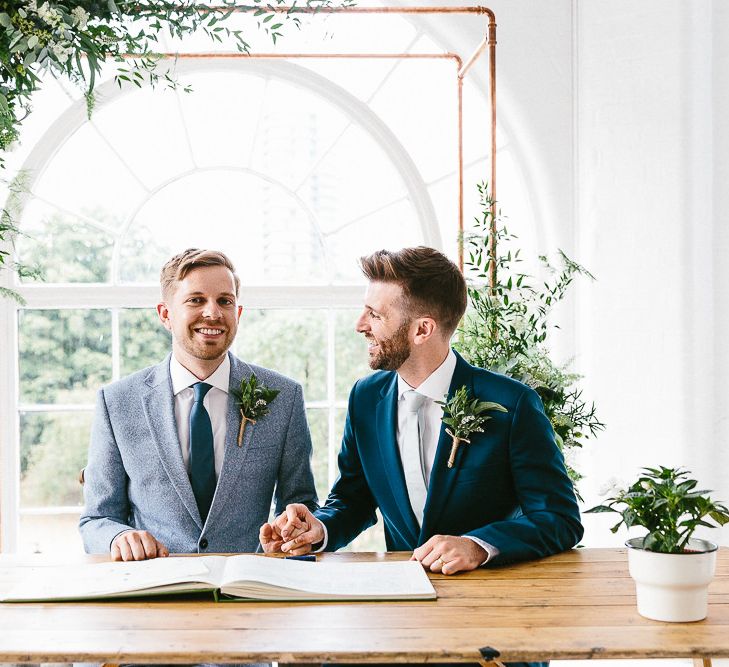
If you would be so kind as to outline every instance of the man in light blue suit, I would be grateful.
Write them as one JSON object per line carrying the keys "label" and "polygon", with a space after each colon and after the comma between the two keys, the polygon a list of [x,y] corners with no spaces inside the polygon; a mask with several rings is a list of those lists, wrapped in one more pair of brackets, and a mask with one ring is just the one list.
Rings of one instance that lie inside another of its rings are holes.
{"label": "man in light blue suit", "polygon": [[[115,560],[140,560],[178,553],[251,552],[259,549],[258,528],[268,518],[274,495],[278,512],[291,503],[301,503],[309,509],[316,509],[316,495],[310,463],[312,448],[300,385],[278,373],[243,362],[228,352],[236,333],[242,308],[238,303],[240,281],[230,260],[221,252],[190,249],[172,258],[161,271],[162,301],[156,306],[161,322],[172,335],[172,352],[163,362],[104,387],[99,391],[84,484],[85,508],[80,520],[80,530],[87,553],[110,553]],[[268,405],[269,413],[246,425],[244,439],[238,440],[241,417],[240,406],[232,392],[255,373],[259,385],[280,392]]]}
{"label": "man in light blue suit", "polygon": [[[539,397],[531,388],[507,377],[471,366],[450,348],[450,339],[466,309],[466,284],[457,266],[436,250],[420,246],[395,252],[380,251],[361,259],[362,270],[369,281],[364,309],[355,328],[367,338],[370,368],[380,371],[358,381],[351,390],[342,445],[338,460],[339,475],[324,505],[313,513],[303,505],[292,505],[271,524],[263,524],[260,536],[264,550],[301,554],[313,549],[335,550],[343,546],[376,521],[375,509],[381,510],[388,550],[407,550],[429,570],[449,575],[481,567],[547,556],[575,546],[583,532],[573,488]],[[452,446],[438,403],[464,386],[471,398],[500,404],[506,411],[491,411],[482,432],[473,432],[457,451],[451,468],[448,464]]]}

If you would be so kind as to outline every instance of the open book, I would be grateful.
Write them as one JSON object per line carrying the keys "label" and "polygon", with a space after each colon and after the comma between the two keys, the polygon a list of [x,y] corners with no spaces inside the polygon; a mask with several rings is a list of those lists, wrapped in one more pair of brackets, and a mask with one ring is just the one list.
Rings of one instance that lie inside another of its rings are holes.
{"label": "open book", "polygon": [[172,593],[213,592],[216,597],[263,600],[373,600],[396,599],[434,599],[436,594],[420,563],[413,561],[393,561],[376,563],[348,562],[308,562],[252,555],[173,557],[136,562],[117,562],[64,566],[8,568],[2,580],[7,583],[0,592],[0,602],[87,600],[159,595]]}

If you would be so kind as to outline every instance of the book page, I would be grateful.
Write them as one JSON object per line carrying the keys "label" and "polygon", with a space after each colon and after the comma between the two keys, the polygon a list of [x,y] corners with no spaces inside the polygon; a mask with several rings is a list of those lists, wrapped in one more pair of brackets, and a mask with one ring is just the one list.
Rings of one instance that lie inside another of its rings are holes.
{"label": "book page", "polygon": [[182,557],[159,558],[145,561],[115,562],[66,566],[34,567],[23,567],[9,568],[10,580],[15,581],[7,591],[0,591],[0,600],[14,601],[27,600],[52,600],[101,598],[125,593],[151,591],[161,592],[166,587],[174,585],[173,590],[192,590],[217,588],[224,565],[224,558],[216,555],[196,558]]}
{"label": "book page", "polygon": [[412,561],[393,561],[381,563],[355,563],[311,562],[243,555],[227,557],[221,588],[224,594],[265,599],[435,599],[435,592],[420,563]]}

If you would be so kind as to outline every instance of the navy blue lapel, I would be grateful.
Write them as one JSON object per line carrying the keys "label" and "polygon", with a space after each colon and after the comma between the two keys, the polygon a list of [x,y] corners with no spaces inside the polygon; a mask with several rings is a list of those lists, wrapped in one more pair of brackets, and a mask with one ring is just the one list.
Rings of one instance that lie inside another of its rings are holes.
{"label": "navy blue lapel", "polygon": [[397,424],[397,391],[398,385],[396,373],[392,373],[392,379],[386,383],[381,391],[379,400],[376,407],[376,430],[380,454],[383,466],[383,476],[387,479],[401,515],[403,524],[407,532],[411,533],[411,539],[413,543],[419,532],[418,522],[412,510],[407,490],[396,436]]}
{"label": "navy blue lapel", "polygon": [[[425,542],[432,532],[431,526],[436,525],[439,517],[449,498],[458,476],[461,461],[465,452],[459,450],[453,468],[448,468],[447,464],[452,444],[452,438],[445,432],[446,426],[441,421],[441,429],[431,474],[424,512],[424,518],[418,544]],[[465,385],[472,396],[474,395],[472,367],[456,352],[457,361],[448,392],[448,400],[452,397],[456,390]]]}

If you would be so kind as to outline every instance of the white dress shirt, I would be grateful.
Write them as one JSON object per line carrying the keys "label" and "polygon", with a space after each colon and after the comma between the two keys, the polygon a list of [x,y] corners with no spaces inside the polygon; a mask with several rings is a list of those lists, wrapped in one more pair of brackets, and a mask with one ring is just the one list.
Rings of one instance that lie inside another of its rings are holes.
{"label": "white dress shirt", "polygon": [[420,411],[420,422],[422,427],[421,438],[421,459],[426,487],[429,487],[430,479],[441,429],[442,409],[435,401],[445,401],[456,364],[456,358],[454,353],[451,349],[441,365],[416,388],[412,387],[398,374],[398,398],[397,441],[401,459],[403,455],[404,439],[404,429],[406,418],[406,412],[403,408],[405,392],[413,390],[430,400],[425,400]]}
{"label": "white dress shirt", "polygon": [[[408,391],[413,390],[426,397],[421,410],[420,422],[422,426],[421,443],[421,460],[426,485],[428,489],[441,429],[441,422],[443,415],[443,407],[434,401],[446,401],[448,392],[457,361],[452,348],[442,364],[417,387],[412,387],[398,374],[398,411],[397,442],[402,460],[404,441],[404,428],[406,417],[406,411],[402,408],[404,401],[403,394]],[[483,561],[482,565],[499,553],[497,548],[474,536],[464,536],[473,541],[484,549],[487,553],[487,558]]]}
{"label": "white dress shirt", "polygon": [[[219,478],[224,458],[227,426],[228,398],[230,375],[230,360],[227,353],[222,363],[204,382],[212,386],[205,397],[203,403],[209,415],[213,433],[215,470],[216,478]],[[189,418],[194,399],[193,384],[201,381],[192,373],[178,362],[173,355],[170,362],[170,371],[174,401],[175,417],[183,461],[189,475]]]}

